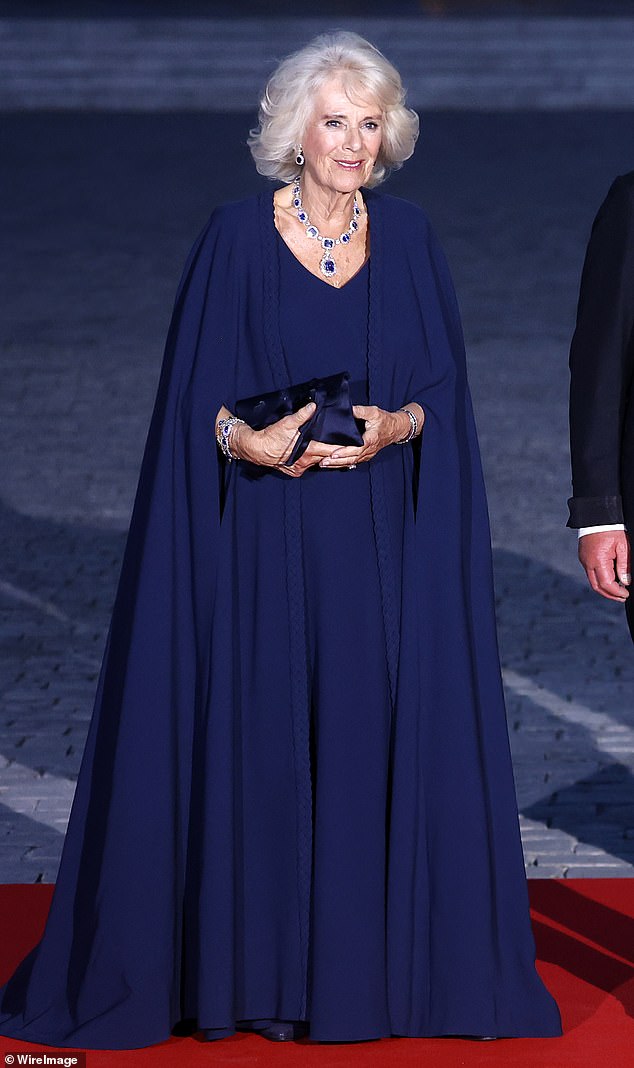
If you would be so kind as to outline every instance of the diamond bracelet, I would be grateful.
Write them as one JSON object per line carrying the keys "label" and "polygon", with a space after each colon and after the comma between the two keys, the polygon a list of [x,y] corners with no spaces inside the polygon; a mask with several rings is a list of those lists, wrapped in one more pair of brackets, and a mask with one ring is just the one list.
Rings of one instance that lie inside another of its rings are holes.
{"label": "diamond bracelet", "polygon": [[221,450],[228,462],[238,460],[239,456],[233,453],[230,447],[229,437],[232,427],[239,423],[243,423],[246,421],[235,416],[219,419],[216,426],[216,439]]}
{"label": "diamond bracelet", "polygon": [[405,444],[411,441],[416,434],[418,429],[418,422],[414,413],[409,409],[405,407],[402,407],[397,410],[406,412],[410,419],[410,429],[405,437],[396,442],[396,444]]}

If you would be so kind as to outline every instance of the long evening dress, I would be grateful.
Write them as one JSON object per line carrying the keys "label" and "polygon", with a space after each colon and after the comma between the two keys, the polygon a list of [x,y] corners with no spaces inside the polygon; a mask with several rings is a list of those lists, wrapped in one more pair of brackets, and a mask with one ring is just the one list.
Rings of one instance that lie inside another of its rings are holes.
{"label": "long evening dress", "polygon": [[[312,1039],[342,1041],[393,1035],[551,1036],[562,1033],[558,1009],[536,971],[496,639],[488,520],[457,305],[447,265],[422,209],[369,189],[365,194],[372,241],[370,260],[342,289],[334,289],[300,265],[275,229],[271,191],[255,197],[216,209],[190,253],[177,294],[97,696],[46,932],[1,992],[0,1032],[31,1041],[84,1048],[130,1048],[164,1041],[178,1020],[192,1020],[212,1038],[269,1019],[306,1021]],[[313,376],[349,370],[354,398],[391,410],[417,399],[426,412],[422,443],[389,446],[354,470],[311,469],[300,478],[222,459],[213,439],[213,419],[221,405]]]}
{"label": "long evening dress", "polygon": [[[268,516],[284,507],[280,494],[293,491],[300,496],[311,719],[311,760],[314,825],[307,1017],[312,1038],[373,1038],[390,1033],[387,993],[385,895],[390,722],[390,697],[376,547],[374,542],[368,465],[362,464],[352,470],[311,469],[291,487],[281,485],[289,476],[249,470],[249,465],[237,465],[234,500],[241,611],[244,629],[275,625],[286,610],[285,563],[267,540]],[[276,757],[276,717],[288,714],[275,700],[289,671],[283,657],[276,663],[251,658],[252,644],[244,634],[243,691],[249,695],[240,726],[244,747],[243,777],[252,779],[254,804],[243,816],[249,847],[241,892],[246,920],[243,953],[244,998],[260,1018],[275,1004],[273,992],[285,986],[284,959],[278,944],[293,906],[275,881],[275,867],[294,858],[286,848],[294,836],[280,829],[284,809],[283,781],[290,771]],[[308,272],[279,237],[281,339],[292,382],[349,370],[352,403],[367,404],[368,263],[340,290]],[[412,506],[404,485],[411,476],[411,451],[395,447],[385,450],[378,460],[386,465],[390,499],[388,507],[394,518],[393,557],[399,559],[398,527],[412,518]]]}

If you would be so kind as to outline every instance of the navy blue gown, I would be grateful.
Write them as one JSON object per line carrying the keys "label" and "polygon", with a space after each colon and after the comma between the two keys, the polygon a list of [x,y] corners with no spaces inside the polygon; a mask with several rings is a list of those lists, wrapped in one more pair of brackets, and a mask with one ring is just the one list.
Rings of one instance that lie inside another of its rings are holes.
{"label": "navy blue gown", "polygon": [[[189,1018],[212,1038],[270,1019],[307,1021],[313,1040],[347,1041],[394,1035],[552,1036],[562,1033],[557,1006],[537,975],[496,641],[488,519],[457,306],[447,266],[424,212],[414,205],[367,190],[372,251],[367,264],[339,290],[302,267],[275,231],[271,191],[216,210],[190,253],[178,290],[95,704],[46,932],[0,993],[0,1033],[39,1043],[82,1048],[132,1048],[164,1041],[178,1021]],[[310,469],[299,479],[244,463],[226,464],[213,442],[213,419],[221,404],[312,377],[347,370],[354,400],[391,410],[416,399],[426,412],[422,444],[388,447],[353,470]]]}
{"label": "navy blue gown", "polygon": [[[332,1038],[344,1032],[353,1038],[372,1038],[390,1033],[386,961],[386,857],[390,730],[390,696],[367,463],[352,470],[311,469],[300,481],[306,599],[314,796],[313,883],[309,960],[309,1018],[312,1037]],[[367,404],[368,264],[339,290],[313,276],[296,259],[281,239],[281,336],[287,360],[297,381],[346,369],[350,371],[352,403]],[[403,517],[404,479],[403,449],[385,450],[391,499],[388,507]],[[307,323],[323,324],[320,330],[305,329]]]}
{"label": "navy blue gown", "polygon": [[[253,599],[244,614],[256,621],[262,581],[267,583],[266,611],[269,619],[259,624],[273,627],[285,611],[285,562],[266,541],[266,528],[274,528],[274,513],[283,507],[280,495],[290,491],[300,495],[311,718],[311,756],[313,795],[313,882],[310,926],[308,1015],[312,1038],[372,1038],[390,1033],[386,981],[386,833],[390,730],[390,698],[376,551],[373,533],[368,465],[351,470],[310,469],[291,487],[282,486],[280,474],[250,477],[244,467],[236,469],[235,500],[239,566],[245,599]],[[292,382],[349,370],[353,403],[367,404],[368,264],[339,290],[311,274],[296,258],[280,237],[280,335]],[[245,884],[245,910],[255,925],[244,945],[247,954],[246,983],[262,990],[260,1004],[270,1004],[270,987],[285,979],[275,975],[276,940],[288,903],[274,884],[263,910],[262,885],[270,876],[270,849],[285,851],[279,820],[285,792],[279,787],[286,770],[275,763],[276,732],[267,730],[267,708],[288,672],[285,661],[260,663],[250,660],[241,667],[249,675],[248,691],[256,700],[248,705],[241,731],[253,762],[243,770],[259,782],[258,797],[267,796],[267,807],[254,806],[252,847]],[[398,527],[413,514],[404,509],[407,450],[394,447],[383,452],[391,500],[388,505]],[[261,939],[268,939],[266,969],[262,973]],[[400,545],[395,537],[392,549],[396,563]]]}

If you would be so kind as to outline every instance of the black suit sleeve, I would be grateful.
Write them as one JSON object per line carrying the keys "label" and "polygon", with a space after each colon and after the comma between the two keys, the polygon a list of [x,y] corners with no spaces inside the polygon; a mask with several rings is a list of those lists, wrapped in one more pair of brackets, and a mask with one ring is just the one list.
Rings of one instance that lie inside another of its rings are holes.
{"label": "black suit sleeve", "polygon": [[576,325],[570,352],[570,436],[573,494],[569,501],[570,515],[567,526],[574,527],[623,522],[621,456],[624,422],[633,370],[634,282],[634,173],[616,178],[594,221],[582,273]]}

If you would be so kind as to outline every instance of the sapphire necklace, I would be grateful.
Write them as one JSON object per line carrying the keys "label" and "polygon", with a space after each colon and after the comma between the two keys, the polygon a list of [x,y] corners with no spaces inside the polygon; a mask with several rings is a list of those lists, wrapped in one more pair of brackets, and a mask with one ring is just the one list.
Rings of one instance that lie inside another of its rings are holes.
{"label": "sapphire necklace", "polygon": [[292,191],[293,198],[292,203],[298,218],[305,228],[306,234],[309,238],[319,240],[324,251],[320,264],[320,272],[327,277],[332,277],[338,272],[333,255],[333,250],[336,245],[349,243],[353,235],[359,228],[358,220],[361,213],[355,194],[354,200],[352,218],[348,229],[337,238],[323,237],[319,232],[318,228],[311,223],[307,213],[302,206],[299,177],[296,177]]}

